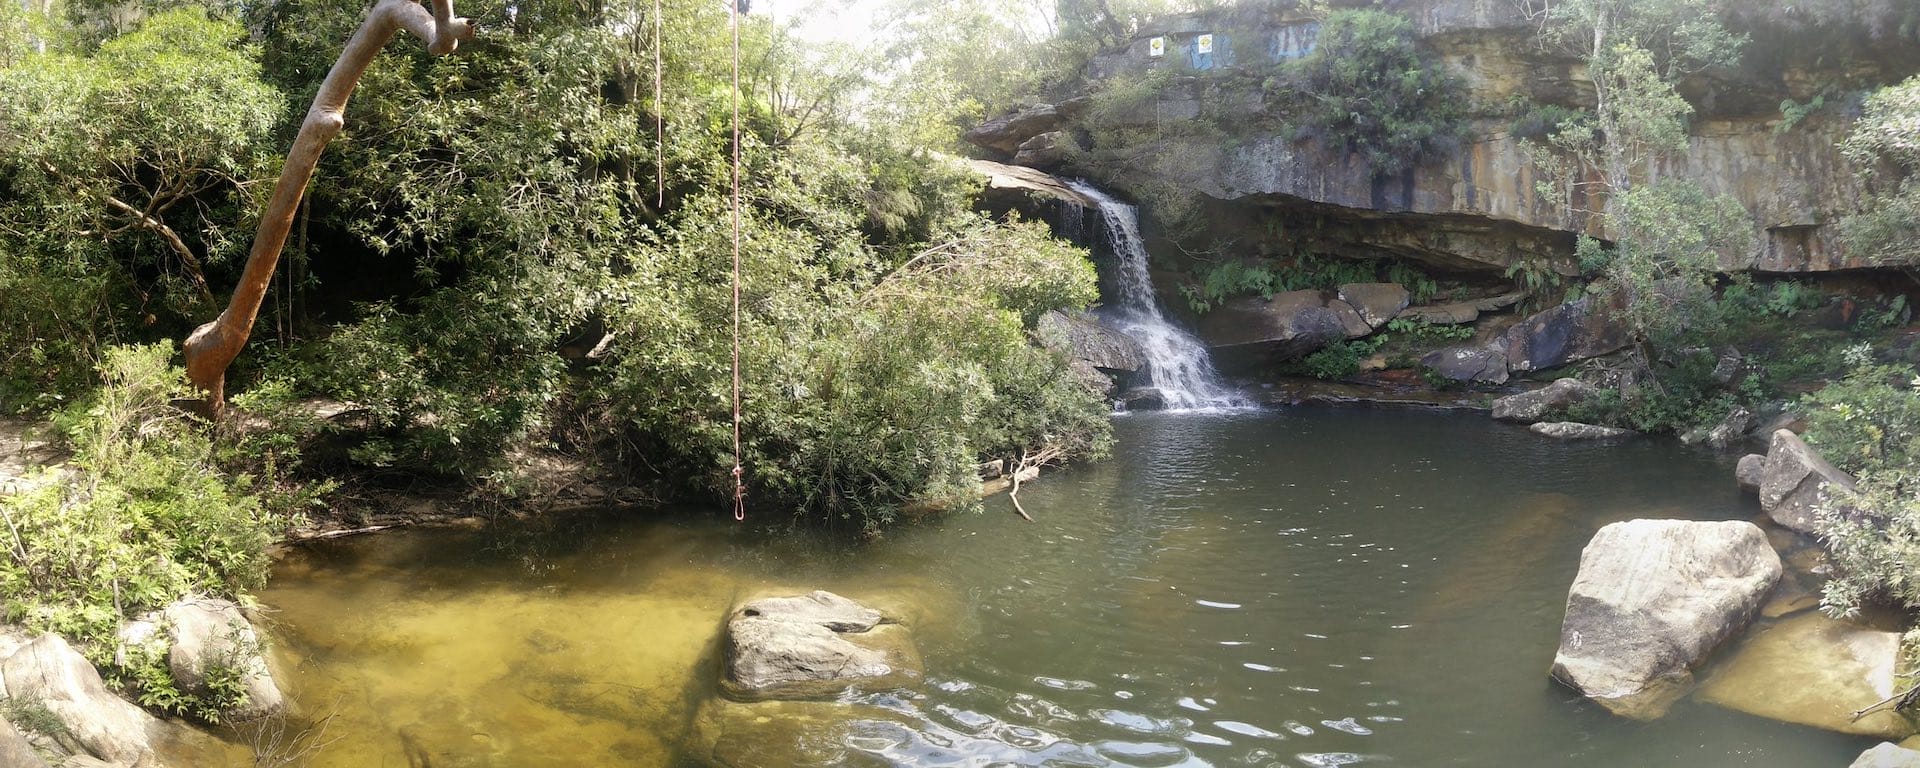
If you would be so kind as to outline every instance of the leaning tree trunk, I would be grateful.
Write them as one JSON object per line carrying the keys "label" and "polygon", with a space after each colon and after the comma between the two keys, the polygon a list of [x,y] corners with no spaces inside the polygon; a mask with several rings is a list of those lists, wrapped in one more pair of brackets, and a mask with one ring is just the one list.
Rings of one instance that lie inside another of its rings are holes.
{"label": "leaning tree trunk", "polygon": [[378,0],[325,78],[304,119],[259,225],[242,275],[229,304],[216,319],[195,329],[183,347],[190,382],[206,393],[206,411],[217,415],[224,405],[224,376],[229,366],[244,347],[264,299],[304,192],[326,145],[343,130],[345,106],[368,65],[398,30],[403,28],[425,42],[430,53],[437,56],[453,52],[460,41],[472,38],[475,28],[468,19],[453,17],[452,0],[432,0],[432,12],[413,0]]}

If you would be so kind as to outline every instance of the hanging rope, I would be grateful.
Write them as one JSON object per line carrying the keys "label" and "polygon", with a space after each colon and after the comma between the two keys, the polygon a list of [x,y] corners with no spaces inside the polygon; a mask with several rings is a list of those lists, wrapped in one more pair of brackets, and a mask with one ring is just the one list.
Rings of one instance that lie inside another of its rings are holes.
{"label": "hanging rope", "polygon": [[664,104],[662,54],[662,0],[655,0],[653,17],[654,89],[656,128],[656,212],[664,207]]}
{"label": "hanging rope", "polygon": [[739,63],[739,33],[741,5],[734,5],[732,15],[732,131],[733,135],[731,175],[732,186],[731,209],[732,237],[732,417],[734,464],[732,471],[734,486],[734,520],[743,521],[745,517],[745,495],[742,442],[742,381],[740,355],[741,253],[740,182],[741,153]]}

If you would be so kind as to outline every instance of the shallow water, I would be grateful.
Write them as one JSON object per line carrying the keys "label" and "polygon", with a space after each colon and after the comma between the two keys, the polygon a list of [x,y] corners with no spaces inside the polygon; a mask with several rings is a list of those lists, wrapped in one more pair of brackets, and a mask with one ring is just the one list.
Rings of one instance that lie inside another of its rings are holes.
{"label": "shallow water", "polygon": [[1734,491],[1730,460],[1651,440],[1615,445],[1561,443],[1479,417],[1399,410],[1303,410],[1210,416],[1137,414],[1118,418],[1119,448],[1113,461],[1046,476],[1021,492],[1037,523],[1022,523],[999,498],[987,510],[897,532],[876,545],[849,547],[735,529],[722,511],[695,522],[586,517],[483,531],[418,531],[323,544],[283,562],[261,600],[277,612],[276,652],[306,713],[334,714],[315,766],[686,765],[690,726],[717,670],[715,636],[725,611],[741,595],[821,587],[891,605],[911,606],[928,677],[923,692],[865,698],[883,716],[785,738],[834,739],[848,763],[910,765],[1324,766],[1384,762],[1414,766],[1843,766],[1869,743],[1684,702],[1655,724],[1621,722],[1546,679],[1579,549],[1600,524],[1639,516],[1747,519],[1758,511]]}

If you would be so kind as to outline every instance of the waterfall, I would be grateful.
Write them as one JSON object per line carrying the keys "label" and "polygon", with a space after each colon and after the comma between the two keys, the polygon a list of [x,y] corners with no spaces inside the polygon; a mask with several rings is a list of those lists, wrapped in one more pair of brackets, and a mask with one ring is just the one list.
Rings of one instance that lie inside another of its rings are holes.
{"label": "waterfall", "polygon": [[1168,320],[1160,307],[1151,280],[1135,207],[1117,200],[1083,181],[1068,181],[1068,186],[1096,202],[1103,221],[1104,240],[1114,259],[1117,294],[1114,298],[1117,329],[1138,343],[1147,361],[1148,384],[1160,390],[1167,409],[1180,410],[1248,407],[1248,403],[1220,383],[1203,344],[1191,334]]}

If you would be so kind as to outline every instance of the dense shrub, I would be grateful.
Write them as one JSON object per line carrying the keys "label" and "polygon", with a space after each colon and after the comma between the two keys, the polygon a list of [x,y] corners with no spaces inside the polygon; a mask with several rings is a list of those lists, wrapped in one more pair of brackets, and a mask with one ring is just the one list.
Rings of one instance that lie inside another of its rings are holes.
{"label": "dense shrub", "polygon": [[1305,124],[1338,149],[1362,155],[1377,178],[1398,174],[1430,154],[1450,147],[1460,139],[1465,100],[1462,85],[1443,71],[1437,61],[1419,48],[1412,22],[1403,15],[1371,9],[1342,9],[1331,12],[1322,23],[1314,51],[1296,63],[1287,80],[1306,95]]}
{"label": "dense shrub", "polygon": [[1820,515],[1817,527],[1833,558],[1834,574],[1824,589],[1823,602],[1829,611],[1845,614],[1875,602],[1890,602],[1907,608],[1920,607],[1920,491],[1920,385],[1911,367],[1868,364],[1864,348],[1853,353],[1858,366],[1851,375],[1812,395],[1802,403],[1808,417],[1807,440],[1841,468],[1858,474],[1859,493],[1837,490],[1831,503]]}
{"label": "dense shrub", "polygon": [[292,520],[267,510],[248,476],[230,477],[219,467],[217,446],[202,427],[171,404],[190,392],[181,371],[168,365],[171,346],[107,347],[100,370],[102,385],[91,397],[60,414],[57,421],[74,453],[69,474],[39,478],[39,486],[22,494],[0,497],[0,513],[7,525],[5,546],[0,548],[0,593],[5,595],[5,619],[39,631],[55,631],[70,639],[98,665],[112,663],[116,632],[123,617],[165,605],[189,594],[237,596],[265,581],[268,545],[279,539]]}

